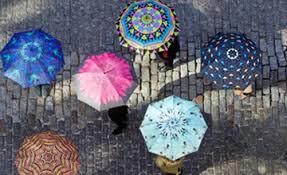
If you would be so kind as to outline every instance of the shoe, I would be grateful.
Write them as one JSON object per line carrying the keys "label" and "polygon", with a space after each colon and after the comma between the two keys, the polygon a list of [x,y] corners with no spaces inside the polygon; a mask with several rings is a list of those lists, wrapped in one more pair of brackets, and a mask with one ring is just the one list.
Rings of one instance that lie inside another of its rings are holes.
{"label": "shoe", "polygon": [[164,67],[160,67],[159,71],[160,69],[160,72],[165,72],[169,70],[172,70],[174,68],[171,66],[162,66]]}

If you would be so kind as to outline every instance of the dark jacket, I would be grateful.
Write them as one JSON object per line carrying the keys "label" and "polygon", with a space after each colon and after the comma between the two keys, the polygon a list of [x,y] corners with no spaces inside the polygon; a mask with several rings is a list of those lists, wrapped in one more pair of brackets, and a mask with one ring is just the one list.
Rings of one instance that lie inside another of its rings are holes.
{"label": "dark jacket", "polygon": [[170,46],[168,50],[170,52],[176,53],[177,52],[180,50],[180,45],[178,39],[179,38],[175,38],[175,39],[171,45]]}
{"label": "dark jacket", "polygon": [[168,58],[164,58],[163,54],[165,53],[163,52],[158,52],[158,55],[163,59],[174,59],[176,57],[176,53],[180,50],[180,46],[179,43],[178,38],[175,38],[175,39],[168,49],[168,53],[169,57]]}

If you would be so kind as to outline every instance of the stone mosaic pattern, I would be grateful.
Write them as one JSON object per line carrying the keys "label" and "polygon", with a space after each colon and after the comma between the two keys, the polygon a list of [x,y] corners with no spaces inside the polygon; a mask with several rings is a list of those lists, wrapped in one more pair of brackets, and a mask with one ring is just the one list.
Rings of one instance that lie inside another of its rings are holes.
{"label": "stone mosaic pattern", "polygon": [[[146,55],[142,57],[138,54],[121,47],[118,42],[114,23],[125,3],[114,0],[0,0],[0,47],[2,48],[14,32],[29,30],[33,28],[41,28],[61,40],[63,44],[66,64],[62,72],[57,75],[57,81],[51,86],[45,86],[22,90],[20,86],[0,75],[0,175],[6,175],[17,174],[14,162],[17,150],[24,137],[43,130],[54,130],[72,139],[78,145],[81,158],[81,175],[160,175],[159,171],[153,163],[153,155],[147,152],[143,139],[138,129],[148,103],[155,100],[163,98],[172,94],[191,99],[199,95],[203,95],[203,103],[201,107],[210,126],[198,152],[190,155],[184,164],[184,174],[221,175],[255,175],[259,174],[278,175],[287,175],[287,50],[287,0],[176,0],[171,2],[175,5],[181,28],[180,39],[181,48],[173,70],[163,73],[157,71],[162,64],[156,60],[154,55]],[[92,108],[77,100],[71,81],[71,77],[77,70],[79,66],[90,53],[101,53],[105,51],[113,51],[134,61],[134,65],[140,81],[140,85],[131,97],[129,103],[131,107],[130,114],[129,132],[119,136],[110,135],[116,126],[110,122],[105,112],[99,113]],[[207,41],[211,36],[220,31],[225,32],[244,32],[263,50],[263,75],[255,83],[256,91],[253,95],[243,100],[233,94],[232,90],[213,90],[213,86],[201,77],[200,70],[200,46]]]}

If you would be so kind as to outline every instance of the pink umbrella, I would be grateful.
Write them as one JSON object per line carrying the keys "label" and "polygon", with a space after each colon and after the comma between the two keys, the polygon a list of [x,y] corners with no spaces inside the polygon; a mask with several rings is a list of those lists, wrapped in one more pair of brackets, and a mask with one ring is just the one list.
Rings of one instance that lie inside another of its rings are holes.
{"label": "pink umbrella", "polygon": [[84,63],[84,65],[80,68],[78,73],[74,77],[74,81],[76,88],[77,96],[79,100],[84,102],[100,111],[114,107],[124,105],[127,101],[130,96],[133,92],[137,85],[137,80],[136,75],[133,68],[132,63],[122,58],[117,57],[114,53],[105,53],[100,55],[93,55],[88,58]]}

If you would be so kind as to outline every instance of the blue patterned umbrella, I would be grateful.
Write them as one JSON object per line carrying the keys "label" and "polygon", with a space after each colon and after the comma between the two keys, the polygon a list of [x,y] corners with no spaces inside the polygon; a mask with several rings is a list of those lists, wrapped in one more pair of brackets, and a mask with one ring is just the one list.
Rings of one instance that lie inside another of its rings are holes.
{"label": "blue patterned umbrella", "polygon": [[46,33],[40,29],[35,30],[17,33],[14,34],[8,43],[3,49],[0,53],[2,60],[3,65],[4,75],[9,78],[20,84],[24,88],[31,87],[43,84],[50,84],[53,79],[55,78],[56,74],[60,71],[64,64],[64,60],[61,45],[59,41],[50,35]]}
{"label": "blue patterned umbrella", "polygon": [[147,110],[143,121],[140,127],[141,132],[146,142],[149,151],[155,154],[159,155],[164,156],[171,160],[175,160],[188,154],[197,151],[200,145],[202,139],[207,129],[207,126],[198,106],[194,102],[182,99],[176,96],[171,96],[164,99],[149,105]]}
{"label": "blue patterned umbrella", "polygon": [[246,34],[234,33],[229,33],[225,34],[221,33],[218,33],[211,39],[207,45],[201,48],[202,68],[203,75],[208,79],[212,81],[218,88],[233,88],[244,89],[254,81],[256,77],[260,75],[262,71],[261,52],[256,46],[254,42],[247,38]]}

